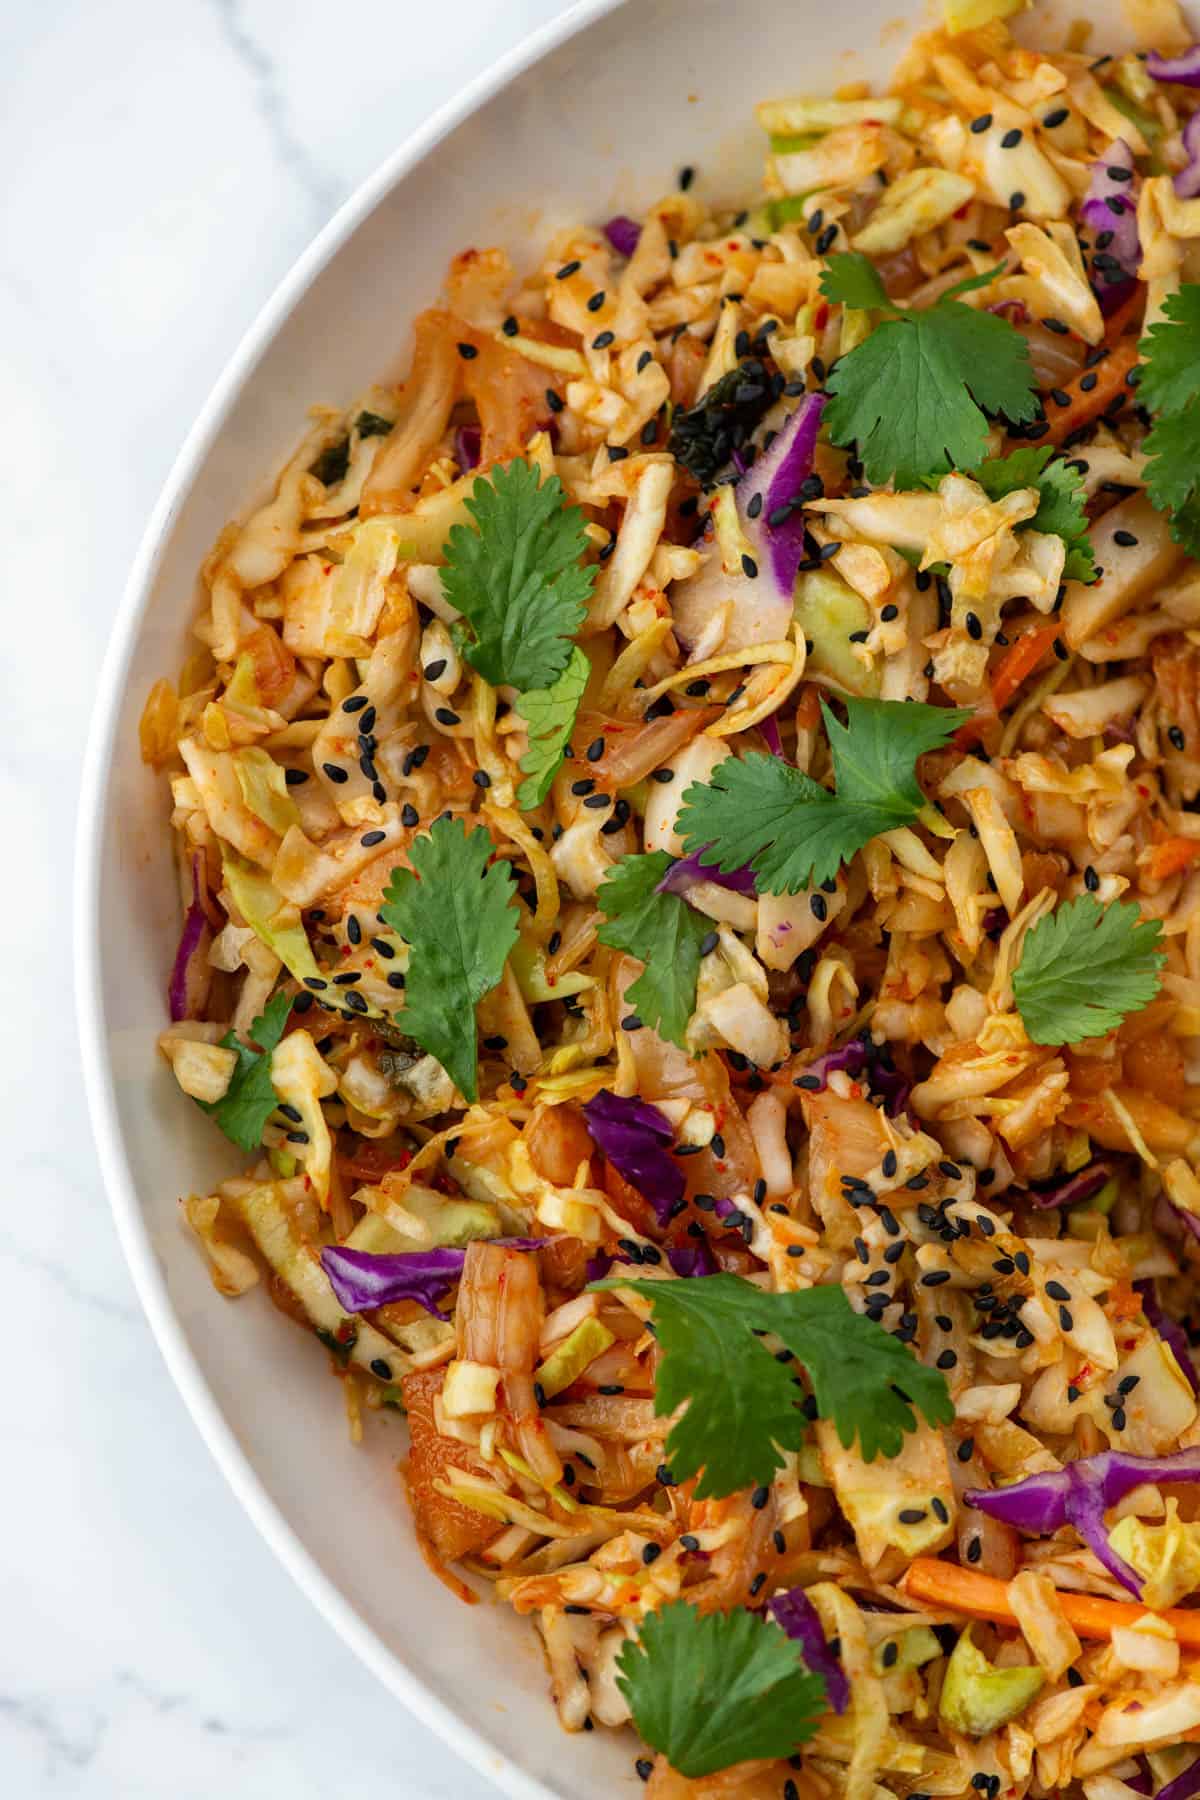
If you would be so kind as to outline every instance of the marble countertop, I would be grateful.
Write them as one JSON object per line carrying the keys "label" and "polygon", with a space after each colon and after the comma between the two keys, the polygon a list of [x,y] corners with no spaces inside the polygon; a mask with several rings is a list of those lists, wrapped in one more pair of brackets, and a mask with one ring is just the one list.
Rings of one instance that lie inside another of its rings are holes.
{"label": "marble countertop", "polygon": [[565,9],[566,0],[457,0],[441,33],[418,0],[342,0],[334,7],[268,0],[45,0],[37,7],[0,6],[0,499],[6,656],[0,666],[0,806],[10,873],[0,892],[11,1001],[0,1037],[0,1135],[8,1151],[0,1224],[0,1274],[11,1311],[0,1380],[5,1436],[0,1469],[0,1791],[10,1800],[317,1800],[363,1791],[433,1800],[483,1800],[495,1791],[461,1765],[362,1669],[291,1584],[238,1506],[186,1416],[141,1316],[108,1218],[81,1091],[68,947],[73,815],[88,714],[106,635],[146,516],[191,420],[258,307],[333,209],[411,127],[530,29]]}

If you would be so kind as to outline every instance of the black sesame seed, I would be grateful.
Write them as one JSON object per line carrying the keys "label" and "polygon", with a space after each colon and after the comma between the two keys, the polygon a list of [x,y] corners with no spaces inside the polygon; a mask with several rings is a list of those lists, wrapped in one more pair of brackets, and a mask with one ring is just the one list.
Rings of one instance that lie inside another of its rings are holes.
{"label": "black sesame seed", "polygon": [[949,1514],[944,1502],[939,1497],[935,1496],[931,1498],[931,1509],[938,1520],[943,1524],[948,1522]]}
{"label": "black sesame seed", "polygon": [[615,340],[615,333],[609,329],[599,333],[592,343],[593,350],[601,351],[611,346]]}
{"label": "black sesame seed", "polygon": [[832,221],[820,234],[816,241],[815,246],[817,254],[823,256],[827,254],[836,241],[838,233],[838,225]]}
{"label": "black sesame seed", "polygon": [[1173,725],[1168,728],[1167,735],[1172,746],[1179,751],[1183,751],[1186,746],[1186,738],[1181,728],[1177,725]]}
{"label": "black sesame seed", "polygon": [[605,303],[605,294],[603,290],[593,293],[586,302],[587,310],[594,313],[602,309]]}
{"label": "black sesame seed", "polygon": [[956,1366],[958,1358],[955,1352],[949,1348],[940,1352],[936,1360],[936,1367],[941,1370],[947,1370]]}
{"label": "black sesame seed", "polygon": [[717,946],[719,942],[719,933],[714,930],[705,934],[700,943],[699,949],[702,956],[710,954]]}
{"label": "black sesame seed", "polygon": [[563,280],[568,278],[580,270],[581,264],[579,260],[572,260],[559,268],[556,273],[556,279]]}
{"label": "black sesame seed", "polygon": [[976,641],[981,640],[983,633],[982,623],[974,612],[968,611],[965,617],[966,628],[969,636]]}
{"label": "black sesame seed", "polygon": [[512,337],[518,335],[519,327],[517,319],[514,316],[510,315],[504,319],[502,326],[502,330],[506,336]]}
{"label": "black sesame seed", "polygon": [[303,785],[309,778],[308,773],[301,769],[288,767],[285,771],[285,782],[288,787]]}
{"label": "black sesame seed", "polygon": [[560,414],[564,409],[565,403],[554,388],[546,388],[544,395],[545,401],[552,414]]}
{"label": "black sesame seed", "polygon": [[757,578],[758,572],[758,566],[755,560],[748,553],[743,553],[741,560],[741,564],[743,572],[748,578],[753,579]]}
{"label": "black sesame seed", "polygon": [[1001,140],[1001,147],[1007,149],[1016,147],[1021,141],[1023,135],[1021,129],[1015,127],[1005,132]]}
{"label": "black sesame seed", "polygon": [[908,1525],[915,1525],[923,1522],[927,1516],[927,1509],[905,1508],[900,1510],[897,1516],[900,1523]]}
{"label": "black sesame seed", "polygon": [[[1020,190],[1016,190],[1010,195],[1008,204],[1011,211],[1019,211],[1025,204],[1026,197],[1024,192]],[[1026,434],[1032,435],[1031,431]],[[1044,434],[1039,431],[1038,435]]]}
{"label": "black sesame seed", "polygon": [[1043,126],[1047,129],[1054,129],[1066,122],[1069,116],[1069,112],[1067,108],[1060,107],[1045,115],[1042,121]]}
{"label": "black sesame seed", "polygon": [[1093,866],[1089,864],[1085,868],[1083,875],[1084,885],[1089,892],[1094,893],[1098,891],[1100,884],[1099,874]]}
{"label": "black sesame seed", "polygon": [[348,779],[348,770],[332,763],[328,762],[322,765],[324,773],[329,780],[336,784],[344,784]]}
{"label": "black sesame seed", "polygon": [[990,112],[979,115],[970,122],[969,128],[972,133],[978,135],[988,130],[993,122],[993,116]]}
{"label": "black sesame seed", "polygon": [[951,1270],[932,1270],[921,1277],[921,1285],[928,1287],[941,1285],[951,1280]]}
{"label": "black sesame seed", "polygon": [[448,727],[457,726],[460,722],[460,716],[452,710],[446,707],[438,707],[433,715],[438,723]]}
{"label": "black sesame seed", "polygon": [[414,828],[419,822],[419,814],[416,808],[410,803],[405,802],[401,812],[401,822],[407,828]]}
{"label": "black sesame seed", "polygon": [[974,1452],[974,1441],[973,1437],[968,1436],[959,1443],[956,1453],[957,1459],[964,1464],[970,1461]]}

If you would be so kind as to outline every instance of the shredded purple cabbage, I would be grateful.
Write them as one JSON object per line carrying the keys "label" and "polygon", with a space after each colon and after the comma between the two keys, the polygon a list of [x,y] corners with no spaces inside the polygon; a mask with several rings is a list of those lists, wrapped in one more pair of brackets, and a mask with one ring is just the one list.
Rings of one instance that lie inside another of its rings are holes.
{"label": "shredded purple cabbage", "polygon": [[581,1108],[591,1136],[613,1167],[638,1190],[653,1208],[659,1224],[664,1227],[685,1191],[684,1175],[663,1146],[675,1137],[671,1124],[657,1108],[635,1097],[620,1097],[605,1088]]}
{"label": "shredded purple cabbage", "polygon": [[[768,572],[783,597],[791,604],[798,568],[805,559],[805,527],[800,501],[800,488],[812,471],[814,453],[827,396],[813,392],[805,396],[777,432],[768,449],[760,453],[738,483],[737,500],[744,531],[756,552],[760,574]],[[750,506],[757,499],[761,502],[751,516]]]}
{"label": "shredded purple cabbage", "polygon": [[1194,1392],[1200,1393],[1200,1378],[1191,1357],[1191,1347],[1183,1327],[1163,1310],[1158,1300],[1154,1280],[1149,1278],[1133,1282],[1134,1290],[1141,1296],[1143,1312],[1148,1322],[1169,1347]]}
{"label": "shredded purple cabbage", "polygon": [[702,851],[677,859],[654,891],[674,893],[685,897],[690,889],[701,881],[709,881],[721,887],[741,894],[753,896],[758,892],[753,870],[749,866],[724,873],[716,864],[707,864],[702,859],[706,852]]}
{"label": "shredded purple cabbage", "polygon": [[691,1279],[709,1276],[718,1272],[716,1263],[707,1244],[701,1240],[690,1244],[667,1248],[667,1259],[673,1271],[678,1277]]}
{"label": "shredded purple cabbage", "polygon": [[171,1023],[200,1017],[211,980],[211,971],[207,958],[213,939],[213,933],[202,903],[201,852],[196,852],[192,859],[192,877],[193,897],[186,914],[169,982],[168,995]]}
{"label": "shredded purple cabbage", "polygon": [[1193,1239],[1200,1241],[1200,1217],[1185,1208],[1176,1206],[1164,1192],[1156,1200],[1153,1215],[1153,1223],[1166,1237],[1179,1242],[1185,1230]]}
{"label": "shredded purple cabbage", "polygon": [[1200,111],[1191,115],[1183,128],[1182,143],[1188,158],[1187,164],[1173,177],[1173,184],[1176,194],[1183,199],[1196,198],[1200,193]]}
{"label": "shredded purple cabbage", "polygon": [[454,436],[455,456],[460,468],[465,471],[473,469],[479,465],[481,455],[482,433],[480,426],[462,426],[457,429]]}
{"label": "shredded purple cabbage", "polygon": [[759,729],[771,754],[781,759],[785,759],[785,755],[777,721],[772,713],[759,721]]}
{"label": "shredded purple cabbage", "polygon": [[1097,1159],[1072,1175],[1044,1187],[1031,1189],[1028,1194],[1029,1204],[1038,1209],[1079,1205],[1100,1191],[1113,1174],[1113,1168],[1110,1163]]}
{"label": "shredded purple cabbage", "polygon": [[909,1078],[895,1068],[886,1047],[876,1047],[868,1037],[857,1037],[817,1058],[806,1066],[796,1081],[813,1091],[821,1091],[828,1085],[828,1075],[838,1069],[856,1079],[865,1072],[871,1092],[883,1100],[888,1117],[897,1117],[907,1109],[913,1085]]}
{"label": "shredded purple cabbage", "polygon": [[642,228],[638,222],[624,215],[616,215],[603,226],[604,234],[617,254],[627,259],[632,258],[640,240]]}
{"label": "shredded purple cabbage", "polygon": [[1140,1600],[1142,1592],[1141,1578],[1112,1548],[1104,1523],[1104,1512],[1144,1483],[1200,1482],[1200,1450],[1185,1450],[1166,1457],[1144,1458],[1113,1450],[1075,1460],[1060,1471],[1040,1472],[999,1490],[967,1490],[966,1503],[1031,1535],[1048,1535],[1069,1522],[1111,1576]]}
{"label": "shredded purple cabbage", "polygon": [[794,1587],[774,1595],[767,1603],[767,1610],[789,1638],[800,1644],[804,1661],[810,1671],[824,1680],[828,1702],[836,1714],[845,1713],[850,1701],[850,1686],[842,1665],[829,1646],[818,1613],[802,1587]]}
{"label": "shredded purple cabbage", "polygon": [[[372,1253],[341,1246],[330,1246],[321,1250],[320,1261],[340,1304],[347,1313],[364,1312],[403,1299],[414,1299],[434,1317],[445,1320],[450,1316],[439,1308],[436,1299],[461,1277],[466,1257],[466,1249],[444,1247],[423,1251],[392,1253]],[[504,1247],[522,1251],[538,1250],[547,1239],[512,1238],[493,1240]]]}
{"label": "shredded purple cabbage", "polygon": [[[1200,1755],[1197,1755],[1184,1771],[1158,1789],[1155,1800],[1191,1800],[1200,1790]],[[1136,1780],[1127,1784],[1136,1787]]]}
{"label": "shredded purple cabbage", "polygon": [[1131,148],[1125,140],[1117,138],[1109,147],[1104,156],[1092,164],[1091,182],[1080,209],[1081,217],[1097,235],[1096,254],[1093,258],[1094,286],[1101,297],[1115,285],[1125,285],[1137,276],[1142,254],[1137,224],[1137,198],[1140,182]]}
{"label": "shredded purple cabbage", "polygon": [[[668,1263],[677,1277],[688,1279],[709,1276],[719,1272],[706,1242],[698,1242],[693,1244],[669,1247],[665,1251]],[[617,1263],[630,1265],[634,1260],[624,1251],[614,1255],[602,1251],[587,1261],[585,1268],[586,1280],[588,1284],[605,1279]]]}
{"label": "shredded purple cabbage", "polygon": [[1200,42],[1169,58],[1153,50],[1146,57],[1145,66],[1147,73],[1155,80],[1193,87],[1200,87]]}

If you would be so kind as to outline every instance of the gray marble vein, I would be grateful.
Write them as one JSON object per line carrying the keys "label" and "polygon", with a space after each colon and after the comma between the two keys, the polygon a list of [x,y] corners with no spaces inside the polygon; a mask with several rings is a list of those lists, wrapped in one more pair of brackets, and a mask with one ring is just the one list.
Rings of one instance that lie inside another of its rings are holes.
{"label": "gray marble vein", "polygon": [[253,33],[246,22],[244,0],[210,0],[226,42],[252,82],[257,110],[268,132],[281,167],[292,177],[308,199],[310,211],[318,225],[326,220],[344,197],[340,186],[326,175],[303,137],[293,127],[284,85],[272,50]]}

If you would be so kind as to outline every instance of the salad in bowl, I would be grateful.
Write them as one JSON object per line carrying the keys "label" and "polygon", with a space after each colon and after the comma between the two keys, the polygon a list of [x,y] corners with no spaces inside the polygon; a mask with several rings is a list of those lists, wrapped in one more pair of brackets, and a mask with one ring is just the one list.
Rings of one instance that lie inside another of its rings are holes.
{"label": "salad in bowl", "polygon": [[507,1605],[541,1636],[553,1709],[567,1731],[635,1729],[635,1769],[656,1797],[1043,1796],[1071,1786],[1093,1800],[1200,1792],[1200,1418],[1188,1318],[1200,1237],[1200,202],[1200,54],[1172,0],[1138,7],[1141,51],[1105,56],[1084,22],[1054,42],[1008,0],[947,0],[944,22],[908,47],[885,94],[859,84],[762,102],[763,188],[715,209],[692,167],[649,209],[561,229],[532,268],[487,245],[464,248],[413,329],[409,373],[340,409],[317,408],[267,501],[225,528],[206,561],[193,655],[147,697],[140,748],[169,785],[183,919],[159,1047],[182,1091],[242,1153],[242,1173],[181,1204],[222,1296],[259,1295],[315,1338],[312,1368],[339,1380],[354,1437],[404,1414],[411,1521],[431,1565],[465,1602]]}

